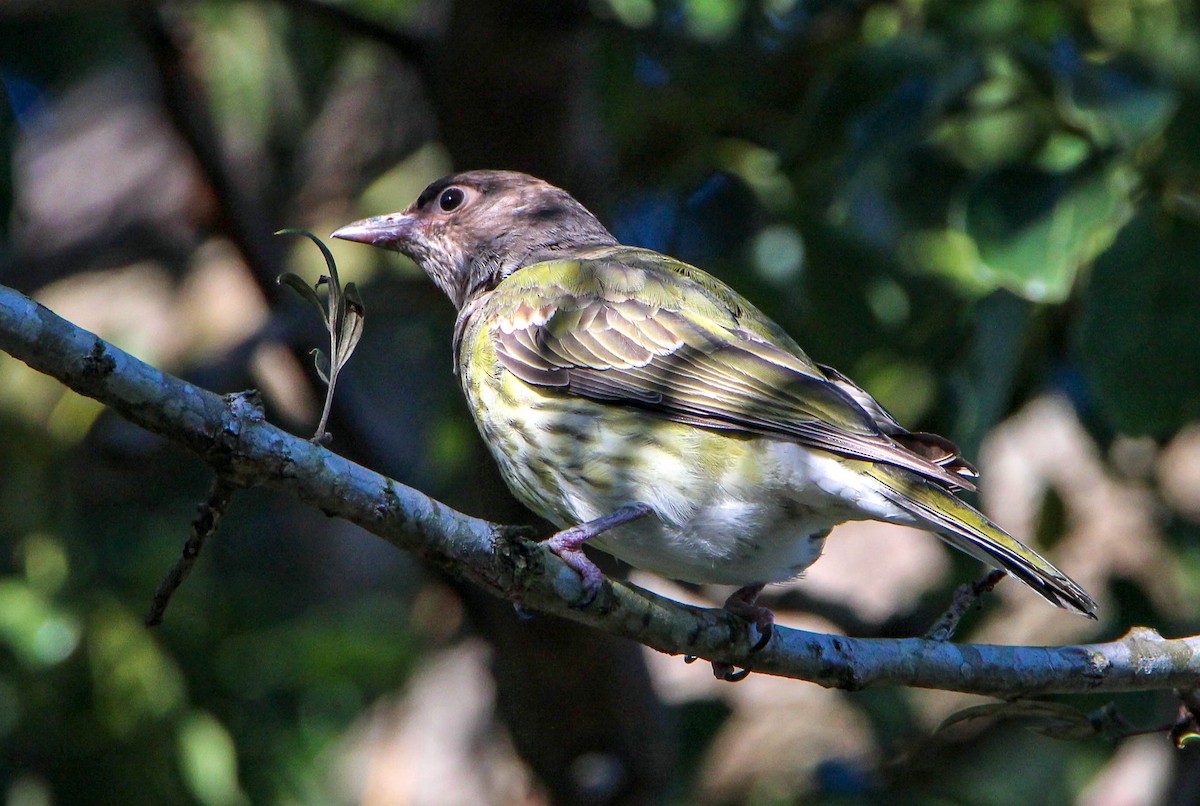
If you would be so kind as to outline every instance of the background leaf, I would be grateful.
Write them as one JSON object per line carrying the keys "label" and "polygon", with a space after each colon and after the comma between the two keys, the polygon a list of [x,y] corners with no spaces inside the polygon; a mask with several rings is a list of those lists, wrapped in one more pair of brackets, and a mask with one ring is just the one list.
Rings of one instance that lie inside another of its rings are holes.
{"label": "background leaf", "polygon": [[1191,220],[1167,212],[1157,205],[1147,208],[1127,227],[1110,250],[1097,261],[1091,280],[1081,298],[1082,313],[1076,337],[1084,372],[1098,406],[1115,427],[1125,432],[1163,437],[1200,416],[1200,356],[1197,352],[1197,316],[1200,311],[1200,290],[1196,270],[1200,247],[1200,227]]}

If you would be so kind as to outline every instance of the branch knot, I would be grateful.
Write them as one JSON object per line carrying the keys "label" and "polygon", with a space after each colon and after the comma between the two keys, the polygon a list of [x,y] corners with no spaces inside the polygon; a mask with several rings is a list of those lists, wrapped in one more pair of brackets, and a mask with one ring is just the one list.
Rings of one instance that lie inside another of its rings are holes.
{"label": "branch knot", "polygon": [[224,405],[221,413],[219,431],[213,435],[212,446],[206,458],[218,474],[237,486],[245,487],[250,486],[261,477],[261,472],[253,463],[245,461],[247,452],[242,443],[247,426],[265,423],[265,414],[261,395],[257,390],[251,389],[224,395],[222,399]]}

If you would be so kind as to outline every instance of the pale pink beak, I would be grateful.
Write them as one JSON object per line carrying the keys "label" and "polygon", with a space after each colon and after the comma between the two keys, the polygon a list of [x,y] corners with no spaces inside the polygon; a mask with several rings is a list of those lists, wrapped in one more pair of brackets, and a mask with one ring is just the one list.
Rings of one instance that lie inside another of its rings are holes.
{"label": "pale pink beak", "polygon": [[401,213],[395,213],[360,220],[342,227],[332,233],[331,237],[375,246],[400,252],[400,247],[411,240],[416,221],[415,217]]}

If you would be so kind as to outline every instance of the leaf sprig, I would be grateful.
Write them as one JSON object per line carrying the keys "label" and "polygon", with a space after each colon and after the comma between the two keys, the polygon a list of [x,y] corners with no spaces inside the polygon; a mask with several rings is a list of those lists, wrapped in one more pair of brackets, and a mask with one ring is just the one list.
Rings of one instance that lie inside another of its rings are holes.
{"label": "leaf sprig", "polygon": [[[343,286],[339,278],[334,258],[325,244],[311,232],[297,227],[277,231],[275,235],[301,235],[313,241],[321,251],[329,271],[329,275],[321,275],[312,287],[295,272],[286,272],[279,275],[276,282],[289,286],[318,310],[330,336],[330,350],[328,354],[318,348],[312,349],[316,371],[327,387],[325,402],[319,423],[311,441],[318,444],[327,444],[332,436],[325,430],[330,412],[337,379],[341,370],[349,360],[362,335],[365,318],[365,309],[360,295],[353,281]],[[327,290],[327,303],[323,302],[318,292],[324,285]]]}

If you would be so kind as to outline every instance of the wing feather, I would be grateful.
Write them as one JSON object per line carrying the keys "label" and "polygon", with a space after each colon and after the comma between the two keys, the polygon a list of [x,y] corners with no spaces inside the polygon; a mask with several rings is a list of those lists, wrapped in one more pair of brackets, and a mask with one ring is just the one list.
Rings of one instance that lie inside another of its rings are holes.
{"label": "wing feather", "polygon": [[[551,262],[523,268],[498,285],[490,302],[493,346],[502,365],[525,382],[600,401],[639,407],[668,420],[729,432],[771,436],[847,456],[902,467],[949,488],[971,488],[966,465],[951,443],[937,436],[907,433],[871,396],[835,371],[813,364],[772,322],[718,281],[697,270],[642,250],[618,248],[611,255],[583,260]],[[538,294],[537,308],[527,303],[529,293]]]}

